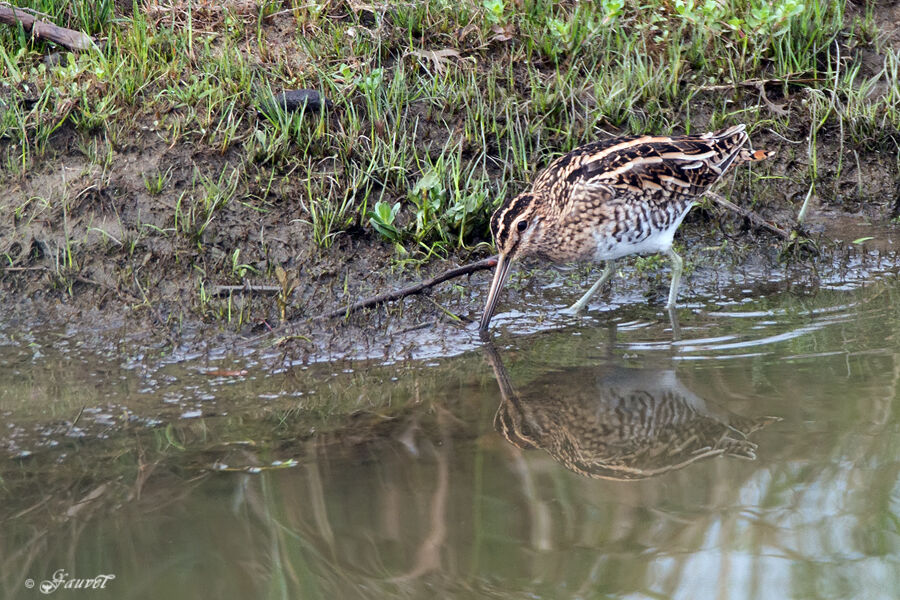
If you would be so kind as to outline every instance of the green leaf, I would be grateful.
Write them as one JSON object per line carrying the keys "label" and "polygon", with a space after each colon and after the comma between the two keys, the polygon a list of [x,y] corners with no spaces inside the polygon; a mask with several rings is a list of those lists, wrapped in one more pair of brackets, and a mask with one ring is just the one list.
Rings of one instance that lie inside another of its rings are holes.
{"label": "green leaf", "polygon": [[369,222],[376,231],[385,238],[390,241],[398,242],[402,238],[402,234],[394,225],[395,218],[400,209],[400,203],[398,202],[391,206],[387,202],[380,201],[375,204],[375,207],[365,215],[369,218]]}

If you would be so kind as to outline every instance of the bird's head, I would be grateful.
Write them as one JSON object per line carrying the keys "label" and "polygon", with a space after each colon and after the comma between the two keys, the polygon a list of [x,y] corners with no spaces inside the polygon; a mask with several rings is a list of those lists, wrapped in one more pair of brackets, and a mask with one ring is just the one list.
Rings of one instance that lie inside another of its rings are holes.
{"label": "bird's head", "polygon": [[536,196],[531,193],[523,193],[507,201],[495,211],[491,219],[491,230],[499,255],[497,264],[479,329],[486,330],[493,315],[500,292],[507,278],[512,261],[519,257],[534,254],[539,246],[542,228],[541,217],[537,212]]}

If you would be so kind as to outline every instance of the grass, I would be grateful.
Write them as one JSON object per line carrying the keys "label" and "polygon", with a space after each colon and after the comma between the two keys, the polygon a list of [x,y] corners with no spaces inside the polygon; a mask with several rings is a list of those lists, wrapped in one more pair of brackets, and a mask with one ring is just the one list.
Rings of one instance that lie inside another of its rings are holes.
{"label": "grass", "polygon": [[[640,6],[615,0],[592,3],[496,0],[431,0],[362,8],[344,2],[270,1],[251,3],[211,3],[204,0],[138,3],[121,13],[111,1],[34,0],[21,3],[49,14],[56,23],[92,33],[103,50],[43,60],[52,49],[7,26],[0,33],[0,115],[0,185],[31,176],[64,152],[63,137],[73,135],[91,167],[109,177],[115,150],[153,140],[185,151],[192,175],[178,179],[172,167],[154,165],[142,170],[137,183],[168,212],[142,231],[141,238],[173,235],[186,251],[203,252],[206,237],[216,238],[219,215],[251,220],[274,211],[281,221],[298,223],[311,243],[326,248],[347,231],[368,231],[396,249],[398,259],[419,261],[489,242],[486,218],[505,197],[518,192],[553,158],[582,143],[610,134],[696,132],[745,121],[756,135],[768,129],[785,138],[809,137],[805,172],[791,174],[797,185],[812,191],[825,184],[816,153],[818,136],[838,137],[842,157],[875,152],[897,154],[900,135],[900,51],[884,45],[875,21],[875,5],[851,10],[845,2],[648,0]],[[237,244],[230,241],[223,272],[231,277],[275,272],[263,242]],[[318,89],[334,106],[322,112],[257,111],[281,89]],[[861,51],[880,54],[881,70],[863,71]],[[753,80],[776,80],[765,93],[780,99],[763,102]],[[767,103],[784,103],[785,110],[773,110]],[[772,184],[751,179],[746,186]]]}

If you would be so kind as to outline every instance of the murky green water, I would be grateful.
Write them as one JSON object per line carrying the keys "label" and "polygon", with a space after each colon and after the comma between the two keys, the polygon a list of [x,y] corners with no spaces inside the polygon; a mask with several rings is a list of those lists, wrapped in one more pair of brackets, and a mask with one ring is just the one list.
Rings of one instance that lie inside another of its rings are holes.
{"label": "murky green water", "polygon": [[100,591],[53,590],[51,596],[90,598],[810,598],[896,598],[900,590],[900,418],[896,411],[900,381],[900,285],[890,276],[868,286],[717,300],[683,313],[679,342],[650,307],[621,308],[584,323],[523,335],[500,331],[495,346],[425,363],[298,366],[285,359],[239,359],[216,356],[123,359],[115,348],[100,354],[82,349],[75,332],[51,331],[25,335],[6,323],[0,349],[4,370],[0,384],[0,598],[40,598],[40,584],[62,569],[67,579],[114,575]]}

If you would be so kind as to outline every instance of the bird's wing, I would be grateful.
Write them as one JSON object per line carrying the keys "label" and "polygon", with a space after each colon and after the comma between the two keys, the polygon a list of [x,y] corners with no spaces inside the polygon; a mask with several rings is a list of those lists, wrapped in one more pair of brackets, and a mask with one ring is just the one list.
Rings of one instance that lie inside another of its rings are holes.
{"label": "bird's wing", "polygon": [[648,136],[634,139],[614,152],[598,153],[598,160],[583,160],[581,172],[585,182],[609,185],[618,192],[629,192],[636,195],[668,195],[674,198],[699,195],[720,178],[728,168],[741,154],[741,147],[749,140],[742,124],[725,130],[700,136],[652,137]]}

